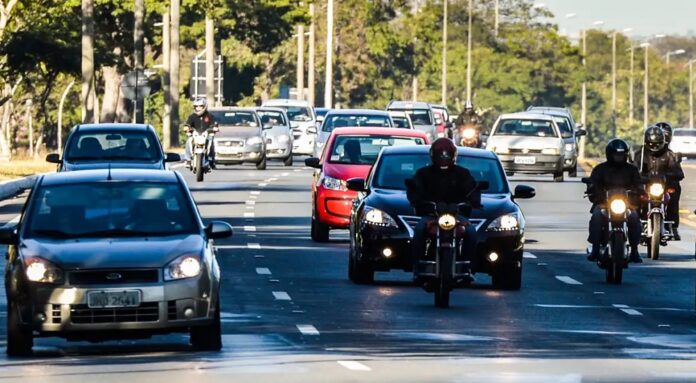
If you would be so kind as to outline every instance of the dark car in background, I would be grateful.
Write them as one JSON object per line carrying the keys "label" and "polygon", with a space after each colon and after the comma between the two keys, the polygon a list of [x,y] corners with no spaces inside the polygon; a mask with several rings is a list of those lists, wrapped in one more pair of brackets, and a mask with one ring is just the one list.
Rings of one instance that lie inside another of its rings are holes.
{"label": "dark car in background", "polygon": [[[355,282],[372,282],[375,271],[388,271],[394,269],[413,271],[412,244],[415,228],[420,219],[415,213],[407,198],[405,180],[413,177],[417,170],[430,164],[429,146],[405,146],[384,148],[366,180],[352,179],[347,184],[352,190],[361,189],[351,212],[350,225],[349,278]],[[458,148],[458,164],[467,168],[478,182],[488,182],[488,188],[482,192],[482,208],[474,208],[469,220],[476,228],[479,238],[477,252],[472,258],[472,272],[492,274],[494,288],[517,289],[521,288],[525,219],[516,199],[531,198],[535,195],[534,189],[523,185],[517,186],[514,193],[510,191],[505,174],[499,161],[495,154],[484,150],[464,148]]]}
{"label": "dark car in background", "polygon": [[7,350],[9,355],[29,355],[32,351],[34,337],[52,336],[75,340],[100,341],[129,338],[144,338],[157,334],[177,332],[190,333],[190,343],[199,350],[218,350],[222,347],[219,298],[220,274],[213,240],[232,236],[232,228],[225,222],[215,222],[204,225],[185,182],[180,174],[172,171],[120,169],[104,169],[49,174],[40,176],[26,203],[18,226],[0,228],[0,243],[9,245],[4,277],[7,297]]}
{"label": "dark car in background", "polygon": [[158,136],[152,125],[140,124],[82,124],[73,128],[66,142],[65,150],[61,159],[59,154],[49,154],[46,159],[49,162],[58,164],[58,171],[67,171],[112,168],[166,169],[166,163],[181,161],[179,154],[173,153],[164,153]]}

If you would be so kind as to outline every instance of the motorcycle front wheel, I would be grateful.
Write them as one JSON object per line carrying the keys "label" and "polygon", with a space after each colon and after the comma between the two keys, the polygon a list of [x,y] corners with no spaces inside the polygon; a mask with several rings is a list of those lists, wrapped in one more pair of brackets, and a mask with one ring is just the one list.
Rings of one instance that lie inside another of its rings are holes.
{"label": "motorcycle front wheel", "polygon": [[655,214],[651,217],[652,229],[652,236],[649,245],[648,249],[649,257],[653,260],[658,260],[659,258],[661,237],[662,235],[661,229],[663,224],[663,217],[659,214]]}
{"label": "motorcycle front wheel", "polygon": [[622,276],[624,267],[626,246],[625,245],[625,235],[621,232],[616,232],[611,238],[610,247],[611,255],[608,266],[606,270],[606,279],[607,283],[618,284],[622,284]]}
{"label": "motorcycle front wheel", "polygon": [[450,295],[453,283],[453,270],[454,258],[453,249],[448,248],[446,249],[440,249],[439,259],[438,276],[436,283],[434,294],[435,307],[445,308],[449,307]]}
{"label": "motorcycle front wheel", "polygon": [[203,160],[203,156],[201,154],[197,154],[195,158],[195,164],[194,166],[196,177],[197,182],[202,182],[204,178]]}

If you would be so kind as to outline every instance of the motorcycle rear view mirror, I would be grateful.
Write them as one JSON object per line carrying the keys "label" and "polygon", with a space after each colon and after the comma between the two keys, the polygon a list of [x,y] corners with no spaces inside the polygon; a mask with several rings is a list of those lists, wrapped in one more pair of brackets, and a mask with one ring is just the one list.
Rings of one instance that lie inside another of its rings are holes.
{"label": "motorcycle rear view mirror", "polygon": [[365,179],[361,178],[352,178],[346,181],[346,188],[349,190],[358,192],[362,192],[366,191]]}
{"label": "motorcycle rear view mirror", "polygon": [[181,157],[180,154],[176,153],[165,153],[165,162],[177,162],[181,161]]}

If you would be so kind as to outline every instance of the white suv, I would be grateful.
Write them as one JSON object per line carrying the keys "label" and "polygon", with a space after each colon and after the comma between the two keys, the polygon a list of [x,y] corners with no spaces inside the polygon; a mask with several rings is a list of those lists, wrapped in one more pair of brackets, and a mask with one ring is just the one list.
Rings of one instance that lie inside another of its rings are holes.
{"label": "white suv", "polygon": [[293,131],[293,155],[313,155],[317,133],[316,118],[313,107],[307,101],[284,99],[274,99],[263,102],[262,107],[271,107],[284,109],[286,112],[290,121],[290,125]]}
{"label": "white suv", "polygon": [[673,135],[672,141],[670,145],[671,150],[685,158],[688,157],[696,157],[696,129],[689,129],[679,128],[674,130]]}

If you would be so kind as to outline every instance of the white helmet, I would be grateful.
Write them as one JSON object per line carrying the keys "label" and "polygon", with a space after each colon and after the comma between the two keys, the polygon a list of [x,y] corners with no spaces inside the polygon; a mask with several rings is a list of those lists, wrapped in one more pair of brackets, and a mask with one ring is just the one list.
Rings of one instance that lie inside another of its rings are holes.
{"label": "white helmet", "polygon": [[465,104],[464,109],[468,111],[468,110],[472,110],[473,112],[474,108],[473,103],[469,100],[467,100]]}
{"label": "white helmet", "polygon": [[207,109],[207,102],[206,98],[202,97],[200,97],[195,99],[193,103],[194,111],[197,115],[202,116],[200,115],[204,114]]}

